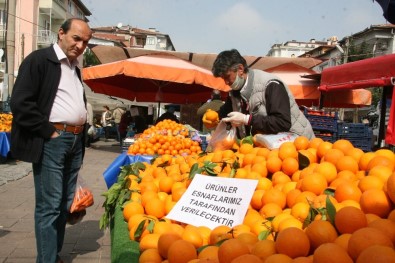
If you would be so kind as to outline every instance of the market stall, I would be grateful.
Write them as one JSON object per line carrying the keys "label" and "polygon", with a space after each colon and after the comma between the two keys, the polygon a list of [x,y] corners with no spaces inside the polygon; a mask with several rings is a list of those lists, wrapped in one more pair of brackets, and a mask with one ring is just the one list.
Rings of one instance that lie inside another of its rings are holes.
{"label": "market stall", "polygon": [[[381,107],[380,112],[381,116],[385,116],[386,110],[386,102],[387,98],[395,99],[395,93],[393,88],[395,81],[395,69],[393,65],[395,58],[395,54],[392,54],[358,61],[337,66],[324,69],[321,75],[321,83],[318,89],[323,92],[325,101],[325,96],[329,95],[333,92],[348,90],[362,89],[374,87],[379,87],[383,88],[382,98],[380,103]],[[384,139],[386,144],[395,145],[395,124],[394,120],[395,116],[395,106],[392,102],[390,112],[390,119],[385,132],[385,118],[380,119],[378,141],[380,146]]]}

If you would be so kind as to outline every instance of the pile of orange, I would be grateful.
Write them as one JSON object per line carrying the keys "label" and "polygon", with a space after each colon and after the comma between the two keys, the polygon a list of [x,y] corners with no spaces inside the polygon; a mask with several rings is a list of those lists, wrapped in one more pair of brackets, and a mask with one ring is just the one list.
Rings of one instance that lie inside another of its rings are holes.
{"label": "pile of orange", "polygon": [[135,143],[129,146],[127,153],[131,155],[157,155],[169,154],[174,156],[179,155],[189,155],[201,152],[201,148],[199,142],[195,141],[188,137],[189,133],[188,128],[184,125],[175,122],[171,120],[166,119],[145,130]]}
{"label": "pile of orange", "polygon": [[12,123],[13,115],[8,113],[0,113],[0,132],[9,132],[11,131],[11,127]]}
{"label": "pile of orange", "polygon": [[[299,137],[293,142],[283,143],[279,149],[271,150],[246,143],[239,145],[237,151],[227,150],[195,155],[173,157],[169,154],[160,156],[151,164],[146,164],[146,169],[141,171],[139,175],[130,175],[131,201],[126,204],[123,211],[125,219],[128,223],[131,239],[139,242],[141,251],[140,262],[326,262],[373,262],[372,258],[381,262],[395,262],[395,154],[388,149],[380,149],[373,152],[366,152],[354,147],[348,140],[341,140],[331,143],[318,138],[310,140],[304,137]],[[187,225],[166,219],[166,215],[186,190],[191,180],[189,175],[192,165],[196,164],[200,167],[212,163],[217,165],[214,169],[216,176],[258,180],[258,182],[243,223],[232,228],[222,225],[212,229],[202,226]],[[145,226],[142,231],[136,231],[143,223]]]}

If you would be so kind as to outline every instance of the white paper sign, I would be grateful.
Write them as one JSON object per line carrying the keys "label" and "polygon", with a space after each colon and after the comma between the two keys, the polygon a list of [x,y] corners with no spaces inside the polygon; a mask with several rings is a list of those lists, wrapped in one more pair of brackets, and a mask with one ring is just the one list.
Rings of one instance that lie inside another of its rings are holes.
{"label": "white paper sign", "polygon": [[212,229],[220,225],[224,225],[232,227],[242,223],[258,181],[256,180],[216,177],[196,174],[187,190],[166,217],[173,220],[197,226],[206,226]]}

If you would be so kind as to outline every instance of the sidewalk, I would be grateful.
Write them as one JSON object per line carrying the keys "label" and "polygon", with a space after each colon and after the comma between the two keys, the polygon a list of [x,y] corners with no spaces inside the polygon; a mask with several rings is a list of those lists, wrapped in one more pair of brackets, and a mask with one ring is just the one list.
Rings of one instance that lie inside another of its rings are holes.
{"label": "sidewalk", "polygon": [[[36,253],[36,249],[34,229],[34,186],[30,163],[11,161],[0,165],[0,262],[7,263],[16,262],[14,263],[35,262]],[[121,152],[120,146],[115,141],[107,142],[101,140],[92,144],[92,147],[86,150],[84,162],[84,166],[81,173],[92,191],[94,196],[95,204],[87,210],[87,214],[81,222],[73,226],[67,225],[66,234],[63,249],[60,255],[65,263],[85,263],[89,262],[96,263],[104,263],[111,262],[111,246],[110,233],[109,229],[102,231],[99,228],[99,221],[101,216],[104,211],[102,207],[104,199],[101,195],[107,188],[102,176],[104,171]]]}

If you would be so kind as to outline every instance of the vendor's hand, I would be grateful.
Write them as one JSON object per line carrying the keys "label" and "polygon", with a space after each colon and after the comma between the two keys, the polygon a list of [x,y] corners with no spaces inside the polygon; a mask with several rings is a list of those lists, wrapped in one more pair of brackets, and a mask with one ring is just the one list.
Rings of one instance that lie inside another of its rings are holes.
{"label": "vendor's hand", "polygon": [[231,124],[236,127],[244,125],[247,125],[249,121],[249,116],[239,112],[231,112],[226,116],[228,117],[221,119],[223,120],[221,121],[233,123]]}

